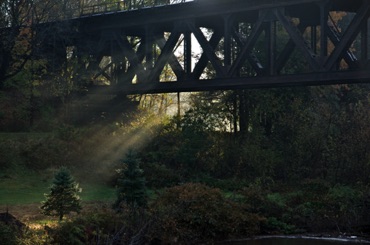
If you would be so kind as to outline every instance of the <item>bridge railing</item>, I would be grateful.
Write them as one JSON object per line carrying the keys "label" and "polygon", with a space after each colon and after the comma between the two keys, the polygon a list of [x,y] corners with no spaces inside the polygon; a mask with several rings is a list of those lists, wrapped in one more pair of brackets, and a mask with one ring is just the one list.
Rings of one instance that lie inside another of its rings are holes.
{"label": "bridge railing", "polygon": [[79,10],[78,16],[73,17],[89,16],[98,14],[111,13],[134,10],[145,8],[149,8],[154,7],[170,5],[189,2],[194,0],[154,0],[150,1],[138,0],[121,0],[121,1],[110,3],[105,3],[93,5],[84,6]]}

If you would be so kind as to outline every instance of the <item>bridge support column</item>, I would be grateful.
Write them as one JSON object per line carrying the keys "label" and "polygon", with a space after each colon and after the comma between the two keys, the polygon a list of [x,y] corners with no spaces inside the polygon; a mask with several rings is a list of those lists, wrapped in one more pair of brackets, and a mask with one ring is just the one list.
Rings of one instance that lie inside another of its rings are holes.
{"label": "bridge support column", "polygon": [[275,63],[276,56],[275,58],[276,48],[276,22],[272,20],[267,23],[266,30],[266,35],[267,55],[267,66],[269,75],[275,75],[276,73],[275,65],[276,61]]}
{"label": "bridge support column", "polygon": [[225,15],[224,17],[223,15],[224,25],[224,66],[226,69],[227,70],[230,68],[231,64],[231,52],[232,54],[231,48],[232,50],[231,41],[231,24],[232,26],[231,16],[229,15]]}
{"label": "bridge support column", "polygon": [[314,53],[317,54],[317,29],[315,25],[312,25],[311,28],[311,48]]}
{"label": "bridge support column", "polygon": [[369,53],[369,29],[368,31],[369,25],[369,21],[366,21],[363,27],[362,26],[361,39],[361,58],[363,61],[367,61],[369,56],[368,51]]}
{"label": "bridge support column", "polygon": [[145,39],[143,40],[145,44],[145,48],[146,62],[145,67],[148,73],[149,72],[150,72],[153,67],[153,58],[154,52],[153,43],[152,33],[150,29],[150,27],[146,26],[145,31]]}
{"label": "bridge support column", "polygon": [[191,33],[190,31],[186,31],[184,34],[184,68],[186,76],[185,79],[189,79],[191,78],[192,66],[192,42],[191,37],[192,39]]}
{"label": "bridge support column", "polygon": [[320,4],[320,56],[322,57],[326,57],[328,54],[328,40],[327,27],[329,11],[328,1],[326,1]]}

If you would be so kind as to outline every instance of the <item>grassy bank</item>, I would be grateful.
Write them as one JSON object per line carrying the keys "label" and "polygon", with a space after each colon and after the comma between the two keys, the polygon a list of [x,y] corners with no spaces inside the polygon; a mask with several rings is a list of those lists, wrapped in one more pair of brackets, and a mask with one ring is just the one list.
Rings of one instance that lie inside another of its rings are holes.
{"label": "grassy bank", "polygon": [[[39,203],[44,200],[44,193],[48,193],[51,182],[50,174],[46,172],[42,173],[30,172],[23,172],[23,173],[3,175],[0,179],[0,205],[21,205]],[[110,201],[115,199],[115,189],[106,185],[105,183],[97,181],[93,182],[89,182],[80,182],[79,184],[82,189],[80,196],[83,201]]]}

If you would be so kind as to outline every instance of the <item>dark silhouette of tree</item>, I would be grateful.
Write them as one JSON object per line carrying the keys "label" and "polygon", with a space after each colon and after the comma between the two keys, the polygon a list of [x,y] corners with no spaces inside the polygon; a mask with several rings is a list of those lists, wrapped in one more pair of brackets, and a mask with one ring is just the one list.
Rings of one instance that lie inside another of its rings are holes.
{"label": "dark silhouette of tree", "polygon": [[139,159],[134,151],[130,150],[126,155],[126,156],[122,163],[122,167],[119,172],[119,176],[117,184],[117,199],[114,206],[115,208],[119,208],[122,203],[127,204],[130,209],[133,210],[138,207],[142,207],[146,205],[146,192],[145,179],[143,176],[143,170],[139,166]]}
{"label": "dark silhouette of tree", "polygon": [[50,189],[51,190],[49,194],[45,194],[46,201],[42,202],[41,210],[43,214],[50,216],[55,216],[59,217],[60,222],[63,219],[64,215],[68,214],[71,212],[75,212],[79,213],[82,209],[80,201],[78,194],[81,190],[71,175],[68,169],[63,167],[55,174],[52,185]]}

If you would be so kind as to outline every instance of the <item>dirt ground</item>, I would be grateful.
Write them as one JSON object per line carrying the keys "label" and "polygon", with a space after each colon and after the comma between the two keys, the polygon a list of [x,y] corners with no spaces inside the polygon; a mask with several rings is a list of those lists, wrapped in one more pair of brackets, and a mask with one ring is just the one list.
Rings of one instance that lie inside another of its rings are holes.
{"label": "dirt ground", "polygon": [[19,220],[24,223],[26,223],[33,222],[45,219],[46,217],[45,215],[41,214],[40,209],[40,204],[36,203],[34,204],[17,205],[7,206],[9,207],[5,206],[4,205],[0,206],[0,213],[8,212],[14,216]]}
{"label": "dirt ground", "polygon": [[[10,206],[0,205],[0,213],[2,213],[7,212],[7,211],[19,220],[27,225],[33,223],[40,223],[52,220],[57,220],[57,218],[43,215],[41,212],[40,208],[41,204],[39,203],[33,203],[35,204],[14,205]],[[82,205],[83,209],[82,212],[86,212],[95,208],[108,207],[110,206],[110,204],[105,202],[99,202],[93,201],[95,202],[83,202]],[[73,217],[74,214],[69,215]]]}

